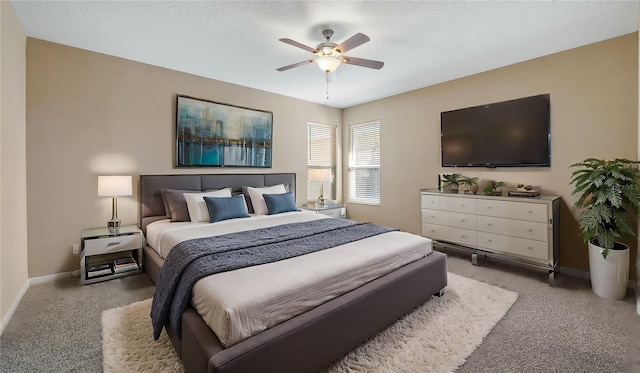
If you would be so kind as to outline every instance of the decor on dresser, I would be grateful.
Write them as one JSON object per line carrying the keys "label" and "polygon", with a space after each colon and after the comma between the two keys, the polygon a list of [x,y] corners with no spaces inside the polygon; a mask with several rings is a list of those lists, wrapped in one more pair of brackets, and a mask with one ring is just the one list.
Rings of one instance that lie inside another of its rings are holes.
{"label": "decor on dresser", "polygon": [[583,238],[588,243],[589,253],[590,276],[593,290],[598,296],[611,299],[623,299],[626,294],[629,271],[629,246],[615,240],[624,237],[635,237],[632,225],[636,223],[629,221],[628,211],[632,211],[636,218],[640,213],[640,172],[637,161],[622,159],[609,160],[589,158],[581,162],[575,163],[570,166],[577,168],[572,174],[570,183],[575,187],[572,194],[580,196],[574,205],[574,209],[579,211],[578,219]]}
{"label": "decor on dresser", "polygon": [[326,200],[324,197],[323,187],[325,182],[333,182],[333,177],[332,170],[328,168],[317,169],[311,168],[308,171],[308,181],[315,182],[321,182],[321,188],[317,203],[320,205],[326,205]]}
{"label": "decor on dresser", "polygon": [[495,195],[499,196],[502,195],[502,188],[506,186],[506,183],[502,181],[498,181],[490,180],[488,182],[483,189],[483,193],[486,195]]}
{"label": "decor on dresser", "polygon": [[535,187],[531,185],[522,183],[517,183],[516,190],[512,190],[508,191],[508,196],[521,197],[538,197],[540,194],[540,187]]}
{"label": "decor on dresser", "polygon": [[465,193],[469,193],[476,194],[478,190],[478,177],[474,177],[462,176],[459,178],[459,182],[464,188]]}
{"label": "decor on dresser", "polygon": [[443,190],[447,190],[451,191],[456,192],[458,191],[461,184],[461,179],[462,175],[458,173],[449,173],[451,174],[443,173],[445,174],[440,174],[440,178],[441,184],[440,184]]}
{"label": "decor on dresser", "polygon": [[103,196],[112,197],[112,218],[107,223],[110,233],[118,233],[120,229],[120,220],[117,215],[117,197],[122,196],[132,196],[132,176],[98,176],[98,196]]}
{"label": "decor on dresser", "polygon": [[186,96],[177,95],[176,122],[176,167],[249,167],[270,168],[272,164],[272,132],[273,112],[246,108]]}

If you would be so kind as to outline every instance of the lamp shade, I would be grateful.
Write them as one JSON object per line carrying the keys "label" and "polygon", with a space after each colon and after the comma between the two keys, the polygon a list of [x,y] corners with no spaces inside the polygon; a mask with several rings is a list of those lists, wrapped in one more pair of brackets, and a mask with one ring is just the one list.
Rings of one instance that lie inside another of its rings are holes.
{"label": "lamp shade", "polygon": [[314,61],[319,65],[320,69],[327,73],[333,72],[333,71],[337,69],[341,62],[336,58],[332,56],[323,56],[318,58]]}
{"label": "lamp shade", "polygon": [[317,182],[329,182],[333,181],[332,169],[309,169],[308,172],[308,181]]}
{"label": "lamp shade", "polygon": [[132,196],[132,176],[98,176],[98,196],[107,196],[111,197],[126,196]]}

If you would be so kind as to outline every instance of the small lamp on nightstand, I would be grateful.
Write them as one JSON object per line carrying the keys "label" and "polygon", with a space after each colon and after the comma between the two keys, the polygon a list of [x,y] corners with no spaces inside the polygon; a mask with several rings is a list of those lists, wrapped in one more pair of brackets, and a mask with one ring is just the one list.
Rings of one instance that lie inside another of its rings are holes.
{"label": "small lamp on nightstand", "polygon": [[318,205],[325,205],[326,201],[323,195],[323,187],[325,182],[332,182],[333,180],[332,170],[327,168],[322,169],[308,169],[308,181],[317,182],[321,182],[321,190],[320,194],[318,198]]}
{"label": "small lamp on nightstand", "polygon": [[117,215],[117,197],[122,196],[132,196],[132,176],[98,176],[98,196],[105,196],[112,197],[112,218],[108,222],[107,226],[109,229],[110,233],[118,233],[120,229],[120,220]]}

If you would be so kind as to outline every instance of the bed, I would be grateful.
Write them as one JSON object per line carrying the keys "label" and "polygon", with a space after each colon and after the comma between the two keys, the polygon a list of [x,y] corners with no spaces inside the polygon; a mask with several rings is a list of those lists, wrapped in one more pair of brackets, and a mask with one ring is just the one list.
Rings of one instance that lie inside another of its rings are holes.
{"label": "bed", "polygon": [[[279,322],[256,334],[239,339],[232,344],[227,340],[218,338],[192,304],[187,306],[180,319],[180,338],[169,325],[166,330],[187,372],[314,372],[319,371],[436,294],[441,294],[447,282],[446,269],[446,255],[431,250],[427,255],[415,260],[411,259],[397,268],[327,301],[317,305],[285,321]],[[161,192],[162,188],[196,191],[230,188],[233,194],[242,193],[242,186],[262,187],[286,183],[291,191],[295,191],[295,173],[277,174],[225,174],[205,175],[193,174],[171,175],[140,175],[140,226],[146,234],[148,226],[161,226],[167,218]],[[164,262],[157,249],[148,244],[144,247],[144,267],[152,281],[156,282]],[[286,212],[280,219],[289,219]],[[152,245],[158,238],[152,238]]]}

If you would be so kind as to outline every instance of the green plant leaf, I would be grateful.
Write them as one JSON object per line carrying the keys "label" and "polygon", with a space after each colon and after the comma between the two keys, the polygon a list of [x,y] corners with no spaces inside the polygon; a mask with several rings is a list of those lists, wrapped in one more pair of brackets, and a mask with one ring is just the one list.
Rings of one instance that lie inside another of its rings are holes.
{"label": "green plant leaf", "polygon": [[572,164],[570,168],[578,168],[571,173],[570,183],[574,188],[571,195],[579,195],[574,205],[574,210],[580,210],[578,217],[581,232],[585,241],[593,239],[603,248],[603,258],[607,256],[609,250],[613,248],[615,240],[627,236],[631,237],[635,235],[634,230],[626,214],[627,209],[634,212],[637,217],[640,213],[640,171],[638,167],[639,162],[621,158],[610,160],[588,158],[583,161]]}

